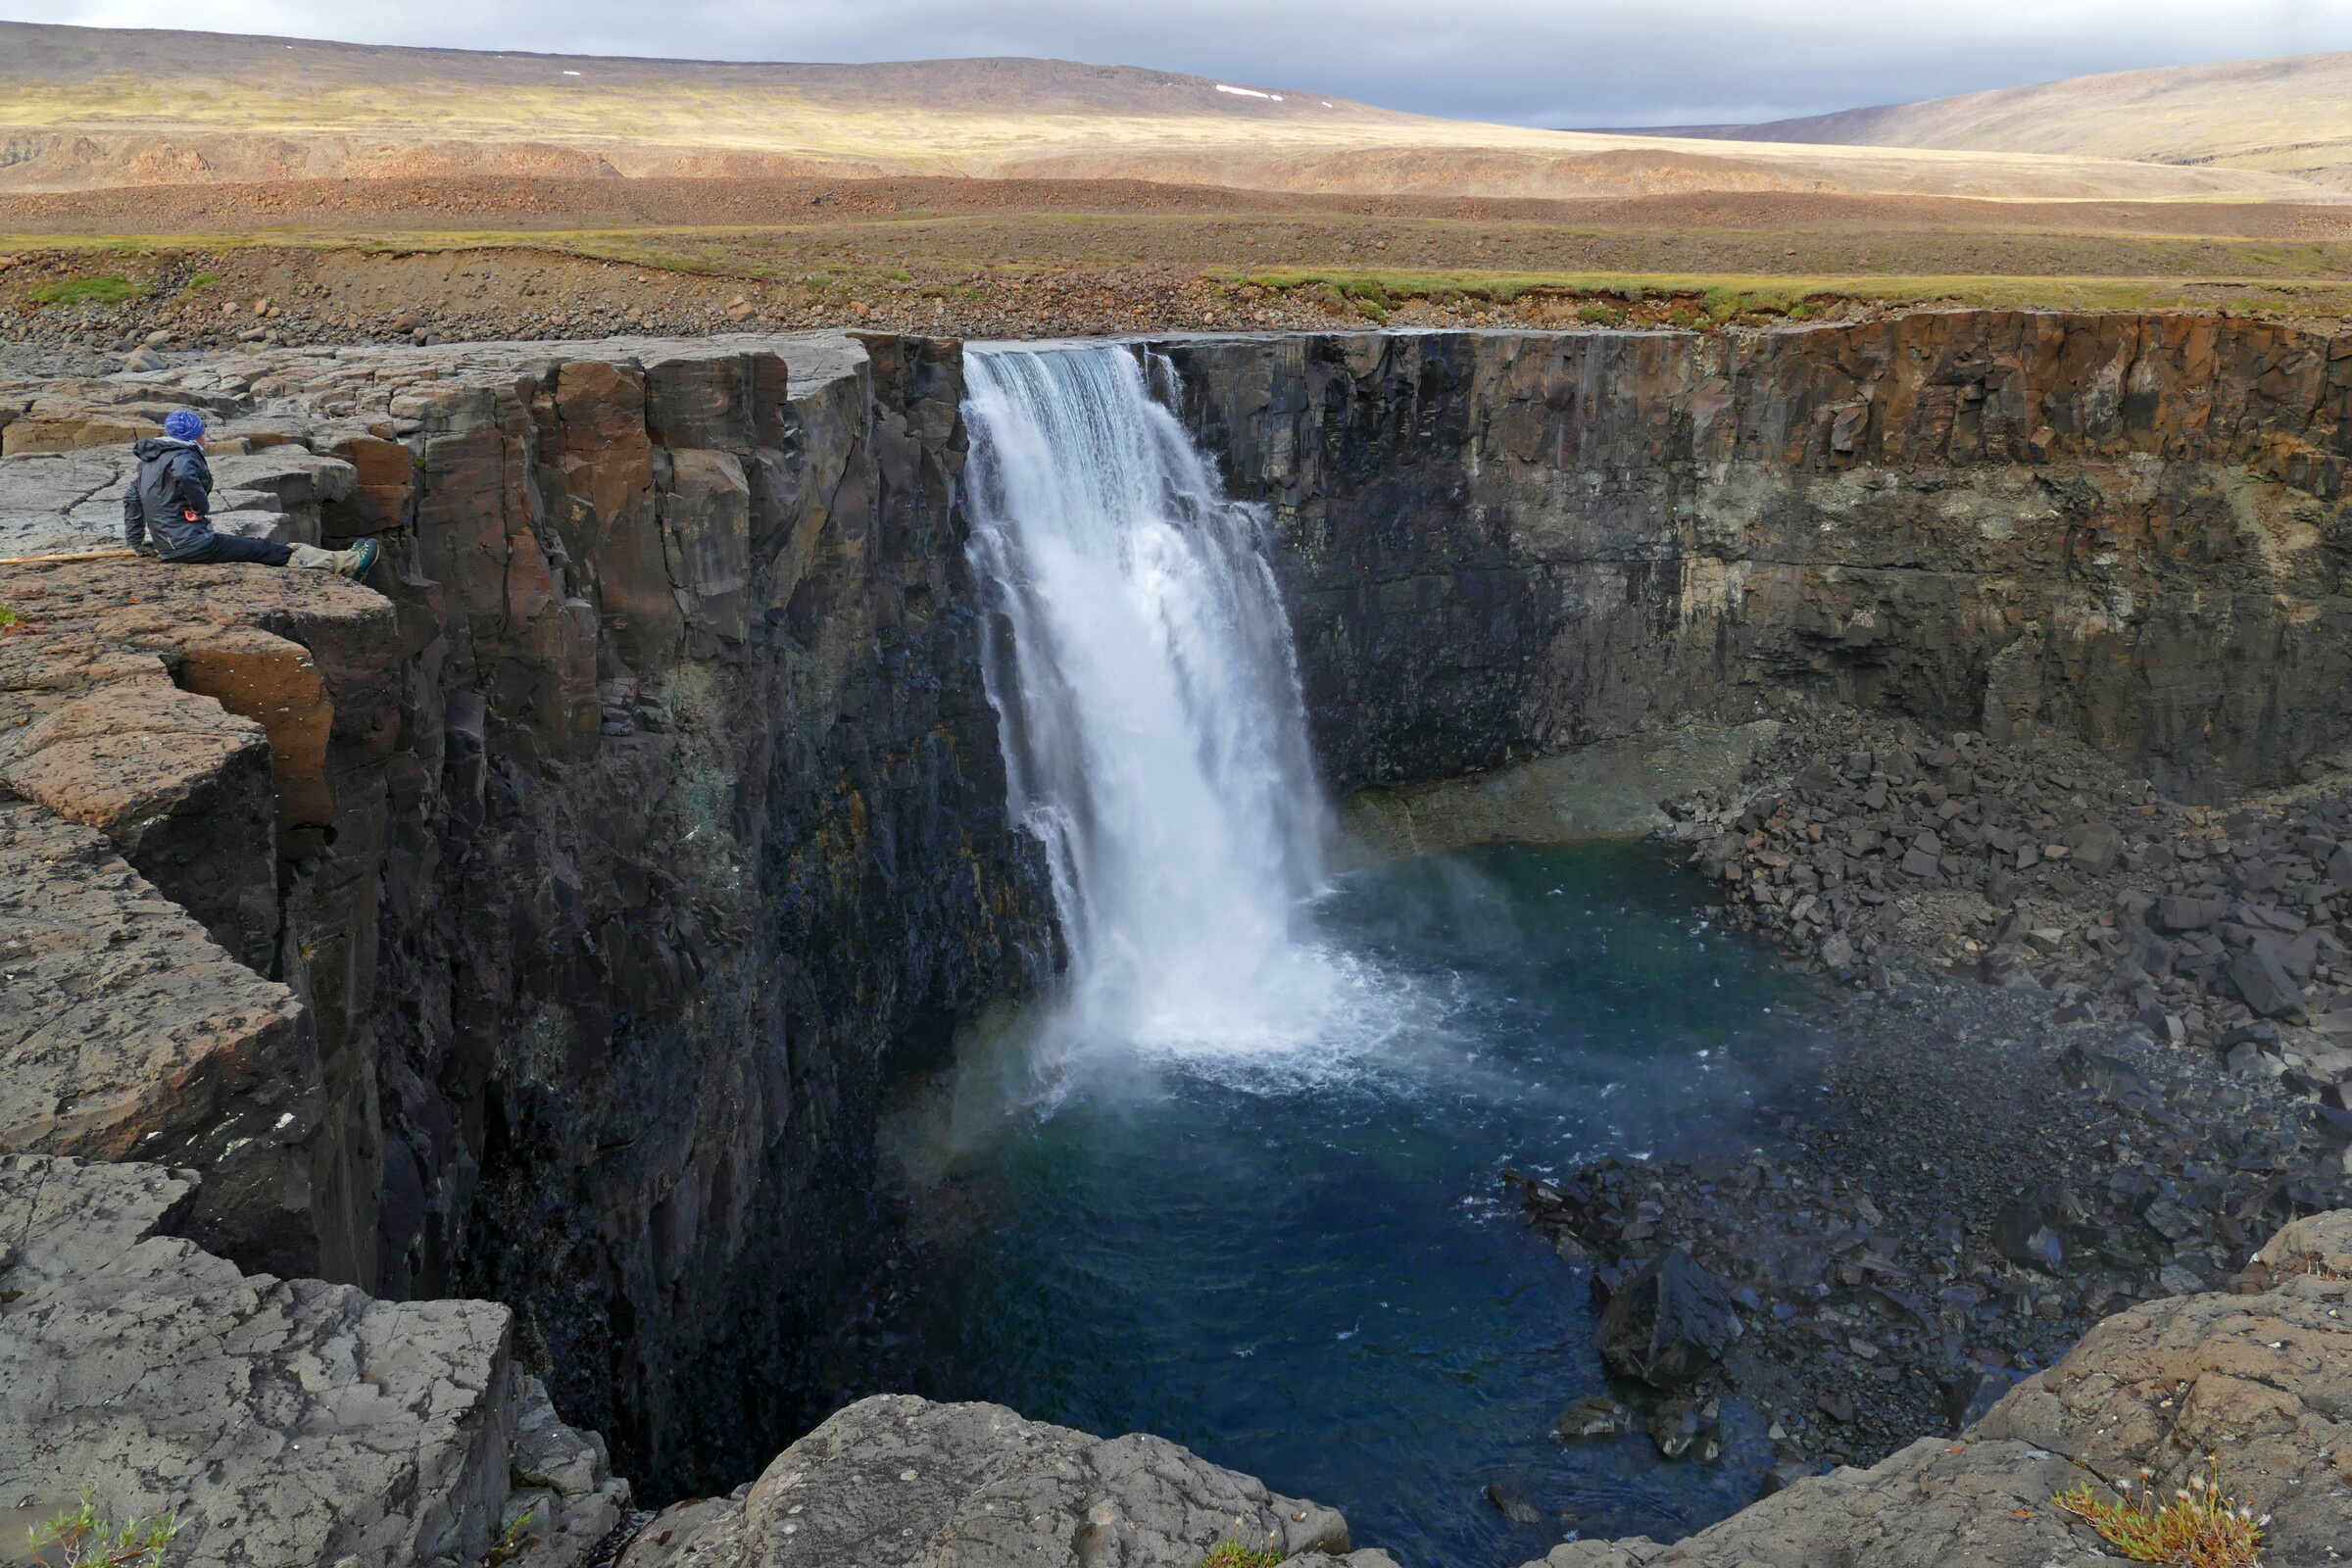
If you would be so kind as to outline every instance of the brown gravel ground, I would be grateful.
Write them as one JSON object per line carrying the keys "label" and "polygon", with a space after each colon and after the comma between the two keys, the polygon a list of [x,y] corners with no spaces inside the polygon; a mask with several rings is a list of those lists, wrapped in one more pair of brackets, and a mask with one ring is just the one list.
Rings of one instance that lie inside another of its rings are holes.
{"label": "brown gravel ground", "polygon": [[0,341],[119,356],[157,331],[181,350],[271,337],[280,342],[596,337],[614,331],[865,325],[986,338],[1159,330],[1406,325],[1656,326],[1777,317],[1847,317],[1921,301],[2237,310],[2330,321],[2352,311],[2352,206],[1999,202],[1789,195],[1675,196],[1582,202],[1324,198],[1127,181],[847,180],[553,180],[518,178],[211,185],[0,198]]}

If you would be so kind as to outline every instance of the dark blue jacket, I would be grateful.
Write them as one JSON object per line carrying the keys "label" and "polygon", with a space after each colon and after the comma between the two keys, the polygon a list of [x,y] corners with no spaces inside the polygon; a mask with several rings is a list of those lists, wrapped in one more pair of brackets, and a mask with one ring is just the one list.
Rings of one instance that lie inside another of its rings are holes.
{"label": "dark blue jacket", "polygon": [[202,451],[196,444],[166,437],[149,437],[136,442],[132,450],[139,463],[137,474],[124,496],[123,526],[125,544],[136,550],[151,532],[161,559],[171,562],[201,549],[212,536],[209,517],[212,477]]}

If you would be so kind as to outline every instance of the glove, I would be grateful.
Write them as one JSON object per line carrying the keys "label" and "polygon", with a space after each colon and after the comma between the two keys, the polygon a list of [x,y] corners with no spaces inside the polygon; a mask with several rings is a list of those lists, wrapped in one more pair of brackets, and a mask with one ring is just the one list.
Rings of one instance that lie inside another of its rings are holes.
{"label": "glove", "polygon": [[183,508],[182,514],[183,521],[196,522],[203,520],[203,514],[193,510]]}

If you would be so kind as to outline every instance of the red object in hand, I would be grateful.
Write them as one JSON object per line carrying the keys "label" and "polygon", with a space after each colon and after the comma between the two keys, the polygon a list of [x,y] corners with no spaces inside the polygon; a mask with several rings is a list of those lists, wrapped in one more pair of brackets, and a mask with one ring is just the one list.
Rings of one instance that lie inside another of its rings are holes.
{"label": "red object in hand", "polygon": [[201,514],[193,510],[183,509],[182,516],[184,520],[192,522],[201,520]]}

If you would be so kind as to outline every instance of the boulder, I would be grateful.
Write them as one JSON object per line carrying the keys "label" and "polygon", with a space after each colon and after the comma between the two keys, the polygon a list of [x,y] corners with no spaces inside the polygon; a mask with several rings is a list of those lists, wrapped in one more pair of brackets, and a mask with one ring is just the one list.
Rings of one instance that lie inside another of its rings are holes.
{"label": "boulder", "polygon": [[2245,1004],[2257,1013],[2268,1018],[2293,1018],[2306,1013],[2306,1003],[2297,985],[2276,955],[2260,945],[2243,949],[2230,958],[2225,973]]}
{"label": "boulder", "polygon": [[379,1302],[351,1287],[251,1274],[168,1234],[197,1194],[195,1175],[145,1163],[98,1165],[65,1157],[0,1155],[0,1493],[10,1506],[0,1557],[19,1562],[24,1530],[90,1494],[108,1519],[176,1515],[182,1524],[169,1554],[173,1568],[247,1568],[260,1563],[403,1568],[452,1555],[477,1561],[494,1542],[508,1486],[508,1435],[513,1416],[510,1309],[485,1301]]}
{"label": "boulder", "polygon": [[1556,1417],[1550,1429],[1554,1437],[1569,1440],[1617,1436],[1631,1429],[1632,1411],[1623,1402],[1605,1394],[1590,1396],[1571,1405]]}
{"label": "boulder", "polygon": [[2062,835],[2059,842],[2068,850],[2072,860],[2089,874],[2103,875],[2113,868],[2124,848],[2123,836],[2112,826],[2103,822],[2091,822],[2076,826]]}
{"label": "boulder", "polygon": [[2167,895],[2156,901],[2153,913],[2154,922],[2164,930],[2175,933],[2205,929],[2219,921],[2228,912],[2228,900],[2199,899],[2180,895]]}
{"label": "boulder", "polygon": [[1327,1553],[1356,1568],[1379,1568],[1377,1553],[1351,1556],[1348,1526],[1338,1511],[1271,1493],[1257,1480],[1208,1463],[1174,1444],[1145,1434],[1106,1439],[1024,1418],[1007,1408],[986,1403],[942,1404],[907,1396],[876,1396],[844,1408],[781,1453],[741,1496],[676,1505],[654,1518],[621,1554],[617,1568],[1194,1568],[1223,1541],[1281,1554]]}
{"label": "boulder", "polygon": [[1722,1441],[1719,1399],[1675,1398],[1662,1401],[1651,1410],[1644,1425],[1660,1456],[1669,1460],[1689,1456],[1707,1463],[1720,1457]]}
{"label": "boulder", "polygon": [[1614,1292],[1603,1312],[1597,1338],[1604,1366],[1614,1375],[1639,1378],[1660,1389],[1683,1389],[1715,1368],[1743,1329],[1727,1289],[1679,1247],[1646,1264]]}
{"label": "boulder", "polygon": [[1525,1487],[1514,1481],[1505,1480],[1489,1484],[1483,1491],[1488,1501],[1511,1523],[1519,1525],[1539,1525],[1544,1522],[1545,1514]]}

